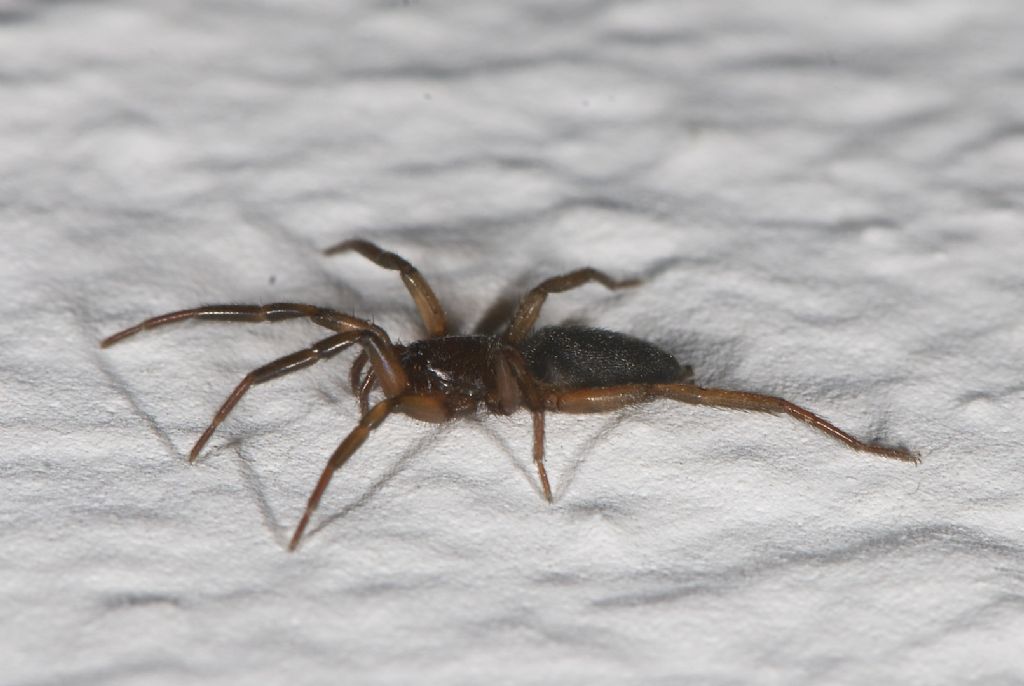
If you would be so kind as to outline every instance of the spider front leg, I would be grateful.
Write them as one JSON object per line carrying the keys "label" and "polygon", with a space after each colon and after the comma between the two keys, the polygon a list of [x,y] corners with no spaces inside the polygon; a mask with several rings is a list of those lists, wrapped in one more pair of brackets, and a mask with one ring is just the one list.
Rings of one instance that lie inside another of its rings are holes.
{"label": "spider front leg", "polygon": [[339,332],[307,348],[277,359],[249,373],[238,385],[223,404],[190,452],[189,461],[193,463],[216,429],[234,408],[250,387],[287,374],[333,356],[357,342],[363,346],[363,356],[371,363],[374,379],[380,379],[380,385],[388,397],[394,397],[408,390],[408,380],[392,344],[383,330],[363,320],[316,306],[291,303],[278,303],[264,306],[246,305],[214,305],[179,311],[153,317],[109,337],[100,343],[102,347],[107,347],[141,331],[189,319],[206,319],[249,322],[276,321],[293,318],[309,318],[315,323]]}
{"label": "spider front leg", "polygon": [[426,280],[418,270],[403,258],[394,253],[385,251],[372,242],[360,239],[353,239],[344,241],[325,250],[324,254],[331,255],[353,250],[383,268],[400,272],[402,280],[415,303],[430,337],[438,337],[446,335],[448,329],[445,315],[439,301]]}
{"label": "spider front leg", "polygon": [[207,428],[194,445],[189,456],[189,462],[194,462],[216,429],[224,420],[251,387],[291,373],[338,354],[353,344],[364,334],[358,331],[350,331],[328,337],[303,350],[281,357],[247,374],[222,405]]}
{"label": "spider front leg", "polygon": [[124,339],[146,330],[190,319],[244,322],[273,322],[297,318],[314,318],[332,311],[323,308],[297,303],[275,303],[262,306],[256,305],[209,305],[167,313],[147,319],[140,323],[105,338],[101,343],[101,348],[106,348]]}
{"label": "spider front leg", "polygon": [[663,384],[632,384],[620,386],[553,391],[544,399],[548,409],[573,413],[604,412],[659,398],[666,398],[688,403],[789,415],[842,442],[856,450],[906,462],[919,463],[920,459],[917,455],[905,449],[889,447],[860,440],[807,409],[779,397],[747,392],[703,387],[682,383],[667,383]]}
{"label": "spider front leg", "polygon": [[173,312],[153,317],[106,338],[101,343],[101,347],[106,348],[142,331],[190,319],[243,322],[276,322],[288,319],[305,318],[318,325],[340,333],[361,332],[360,340],[386,396],[393,397],[405,391],[408,386],[408,380],[394,347],[386,333],[379,327],[367,321],[326,308],[296,303],[274,303],[266,305],[210,305]]}
{"label": "spider front leg", "polygon": [[603,272],[592,268],[585,268],[547,279],[527,293],[522,299],[512,320],[503,336],[504,342],[511,344],[522,343],[538,318],[541,308],[549,294],[565,292],[591,282],[597,282],[611,290],[638,285],[639,280],[633,279],[619,281],[612,278]]}

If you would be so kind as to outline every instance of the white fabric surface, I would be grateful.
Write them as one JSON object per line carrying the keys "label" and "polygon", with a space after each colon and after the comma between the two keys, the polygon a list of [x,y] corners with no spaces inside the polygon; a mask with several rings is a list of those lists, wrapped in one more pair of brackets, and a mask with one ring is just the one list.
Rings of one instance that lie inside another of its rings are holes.
{"label": "white fabric surface", "polygon": [[[1021,468],[1022,274],[1022,21],[1017,2],[541,2],[48,2],[0,3],[0,334],[3,544],[0,577],[0,660],[3,684],[587,683],[1021,683],[1024,678],[1024,473]],[[252,390],[193,468],[184,461],[193,441],[244,372],[324,336],[311,325],[190,323],[155,331],[101,352],[98,339],[150,315],[202,303],[308,301],[371,317],[402,341],[419,336],[415,310],[397,277],[353,256],[323,257],[318,250],[349,236],[367,236],[419,265],[463,331],[544,277],[586,264],[646,280],[642,288],[613,294],[594,286],[550,299],[543,322],[579,321],[650,338],[695,367],[699,383],[778,394],[816,410],[850,431],[918,449],[919,468],[856,453],[789,418],[659,403],[599,416],[550,416],[546,454],[557,502],[543,503],[530,459],[530,420],[522,414],[435,427],[393,417],[336,477],[298,554],[283,549],[326,458],[358,417],[346,383],[349,355]]]}

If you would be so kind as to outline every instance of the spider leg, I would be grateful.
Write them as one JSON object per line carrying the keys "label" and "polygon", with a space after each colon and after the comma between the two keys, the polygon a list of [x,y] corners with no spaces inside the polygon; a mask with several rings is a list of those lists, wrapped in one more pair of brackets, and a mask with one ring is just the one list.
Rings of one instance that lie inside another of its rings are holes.
{"label": "spider leg", "polygon": [[355,359],[352,364],[349,377],[350,385],[353,394],[358,394],[362,384],[362,374],[366,364],[368,361],[368,357],[365,351],[361,351],[359,355]]}
{"label": "spider leg", "polygon": [[618,281],[601,271],[590,268],[582,268],[566,274],[550,278],[542,282],[523,297],[511,322],[502,337],[505,343],[515,344],[523,341],[538,318],[541,308],[549,294],[565,292],[591,282],[597,282],[609,289],[618,289],[637,285],[640,280],[634,279]]}
{"label": "spider leg", "polygon": [[308,500],[307,505],[289,543],[289,551],[295,551],[308,524],[334,474],[366,440],[370,433],[375,429],[394,411],[398,410],[417,419],[439,423],[450,418],[451,412],[442,394],[408,394],[388,398],[375,405],[363,415],[356,427],[347,435],[329,459]]}
{"label": "spider leg", "polygon": [[361,414],[365,414],[369,409],[369,394],[374,386],[376,381],[376,376],[372,367],[363,377],[363,371],[369,359],[365,351],[362,351],[354,361],[350,370],[350,386],[354,395],[356,396],[360,408]]}
{"label": "spider leg", "polygon": [[304,512],[294,532],[289,545],[289,550],[294,551],[297,547],[302,535],[308,524],[311,516],[317,507],[333,475],[365,441],[371,431],[379,426],[394,409],[399,402],[399,398],[389,398],[374,406],[369,412],[365,413],[357,425],[346,437],[331,456],[309,498]]}
{"label": "spider leg", "polygon": [[344,241],[325,250],[324,254],[331,255],[353,250],[385,269],[399,271],[403,282],[415,303],[430,337],[444,336],[447,332],[447,324],[445,314],[436,296],[426,280],[419,271],[403,258],[396,254],[383,250],[370,241],[358,239]]}
{"label": "spider leg", "polygon": [[520,351],[511,346],[505,346],[494,363],[494,369],[499,407],[502,413],[509,414],[524,402],[531,411],[533,423],[533,457],[545,500],[550,504],[554,501],[544,462],[545,412],[544,403],[536,381],[530,373],[527,364]]}
{"label": "spider leg", "polygon": [[211,305],[173,312],[153,317],[108,337],[101,342],[101,347],[105,348],[142,331],[190,319],[250,322],[275,322],[288,319],[305,318],[318,325],[339,333],[356,332],[360,333],[359,342],[367,354],[383,390],[388,397],[396,396],[408,388],[408,380],[392,343],[383,329],[367,321],[329,309],[306,304],[292,303],[274,303],[266,305]]}
{"label": "spider leg", "polygon": [[538,472],[538,476],[542,487],[545,500],[549,503],[553,502],[552,493],[544,462],[545,413],[541,410],[532,411],[534,440],[533,445],[533,457]]}
{"label": "spider leg", "polygon": [[319,307],[296,303],[274,303],[262,306],[254,305],[210,305],[167,313],[147,319],[140,323],[105,338],[101,343],[101,347],[105,348],[142,331],[189,319],[250,322],[273,322],[295,318],[315,318],[332,311]]}
{"label": "spider leg", "polygon": [[322,340],[307,348],[279,358],[248,373],[229,396],[217,412],[209,425],[194,445],[189,456],[189,462],[194,462],[214,432],[246,393],[250,387],[296,371],[333,356],[345,350],[359,339],[362,333],[358,331],[350,331],[333,335]]}
{"label": "spider leg", "polygon": [[369,411],[369,397],[370,393],[376,384],[376,375],[372,368],[367,374],[358,392],[358,399],[361,413],[364,414]]}
{"label": "spider leg", "polygon": [[659,398],[668,398],[687,403],[789,415],[842,442],[856,450],[906,462],[919,463],[919,457],[908,450],[861,441],[808,409],[778,397],[748,392],[703,387],[682,383],[667,383],[663,384],[634,384],[602,388],[590,388],[550,391],[544,399],[548,409],[557,411],[582,413],[607,411]]}

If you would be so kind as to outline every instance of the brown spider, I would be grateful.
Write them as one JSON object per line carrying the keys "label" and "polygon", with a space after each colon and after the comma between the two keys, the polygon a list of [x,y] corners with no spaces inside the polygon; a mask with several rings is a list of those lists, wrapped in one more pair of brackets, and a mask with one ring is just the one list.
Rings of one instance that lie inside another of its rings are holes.
{"label": "brown spider", "polygon": [[[279,358],[247,374],[223,404],[190,452],[189,461],[194,462],[207,441],[251,386],[282,376],[337,354],[357,342],[363,349],[350,368],[350,383],[361,407],[362,418],[331,456],[309,498],[308,503],[290,541],[289,550],[295,550],[335,471],[341,467],[391,412],[400,412],[422,421],[438,423],[476,412],[482,405],[490,412],[506,416],[523,406],[533,414],[533,456],[545,500],[552,502],[552,492],[543,462],[545,411],[580,413],[603,412],[664,397],[688,403],[788,414],[858,450],[912,463],[920,462],[916,455],[906,450],[861,441],[810,411],[781,398],[749,392],[702,387],[692,384],[692,369],[650,343],[619,333],[593,328],[555,325],[530,333],[547,296],[595,281],[612,290],[637,284],[635,280],[617,281],[600,271],[586,267],[541,282],[522,299],[507,329],[499,336],[449,335],[444,311],[424,277],[408,261],[365,240],[347,240],[324,251],[330,255],[353,250],[385,269],[398,271],[418,309],[430,337],[405,345],[392,343],[386,332],[372,323],[328,308],[290,302],[260,305],[211,305],[159,315],[104,339],[100,345],[105,348],[144,330],[188,319],[254,322],[304,318],[335,332],[306,349]],[[386,398],[370,407],[369,396],[378,387]]]}

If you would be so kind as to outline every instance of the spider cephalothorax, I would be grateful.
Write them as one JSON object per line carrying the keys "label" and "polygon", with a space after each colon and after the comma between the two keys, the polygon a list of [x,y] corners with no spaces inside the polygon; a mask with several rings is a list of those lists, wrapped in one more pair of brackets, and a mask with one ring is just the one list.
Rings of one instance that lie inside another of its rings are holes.
{"label": "spider cephalothorax", "polygon": [[[486,408],[490,413],[509,414],[521,408],[531,411],[534,429],[533,455],[543,495],[550,503],[552,495],[543,460],[545,412],[603,412],[662,397],[697,404],[788,414],[859,450],[906,462],[918,462],[917,456],[907,450],[861,441],[806,409],[777,397],[747,392],[694,386],[692,369],[649,342],[620,333],[576,326],[555,326],[532,331],[546,296],[595,281],[612,290],[637,284],[636,280],[618,281],[589,267],[545,280],[523,297],[507,329],[499,336],[450,335],[444,311],[422,274],[404,259],[367,241],[348,240],[325,251],[330,254],[354,250],[382,267],[399,272],[422,317],[429,337],[406,345],[395,345],[379,326],[335,310],[299,303],[278,303],[266,305],[211,305],[156,316],[109,337],[101,343],[104,348],[143,330],[187,319],[255,322],[305,318],[335,333],[309,347],[277,359],[249,373],[228,397],[191,450],[190,461],[194,461],[212,434],[250,387],[334,356],[356,343],[363,349],[350,369],[350,382],[362,411],[361,419],[328,460],[288,546],[294,551],[334,472],[342,465],[389,414],[396,411],[424,421],[439,423]],[[371,406],[370,397],[377,390],[384,398]]]}

